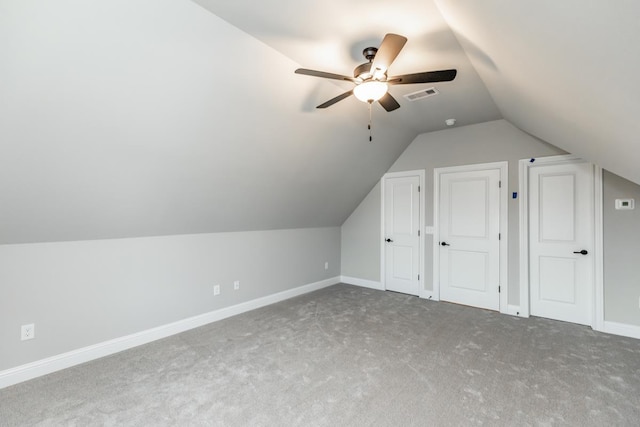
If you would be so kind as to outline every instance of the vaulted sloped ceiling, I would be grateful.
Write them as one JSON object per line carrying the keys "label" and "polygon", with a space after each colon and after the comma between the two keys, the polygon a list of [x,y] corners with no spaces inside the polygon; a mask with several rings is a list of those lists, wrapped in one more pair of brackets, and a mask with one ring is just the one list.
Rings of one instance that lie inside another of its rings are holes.
{"label": "vaulted sloped ceiling", "polygon": [[[505,117],[521,129],[639,183],[638,122],[640,6],[636,1],[558,1],[358,0],[351,1],[273,0],[114,0],[106,2],[26,0],[0,3],[0,244],[340,225],[417,134],[445,128],[444,119],[456,118],[461,126]],[[313,108],[351,86],[292,73],[302,67],[347,74],[362,61],[361,50],[368,46],[377,46],[388,31],[403,34],[410,39],[389,73],[396,74],[451,68],[459,69],[458,78],[449,84],[393,86],[391,91],[403,107],[390,114],[373,105],[373,143],[368,143],[368,106],[351,97],[323,111]],[[434,85],[441,94],[411,104],[401,95]]]}
{"label": "vaulted sloped ceiling", "polygon": [[[501,117],[497,109],[451,31],[446,27],[434,6],[414,10],[407,6],[422,2],[410,2],[387,13],[389,2],[377,2],[376,15],[360,15],[366,2],[218,2],[254,8],[245,17],[255,23],[280,24],[269,20],[281,14],[301,29],[313,29],[314,33],[295,36],[308,56],[287,55],[244,29],[230,17],[221,17],[188,0],[116,0],[103,2],[27,0],[0,3],[0,244],[340,225],[386,170],[418,133],[445,128],[444,119],[455,116],[462,125]],[[454,82],[438,85],[441,95],[411,104],[402,98],[402,86],[395,93],[403,108],[388,114],[376,105],[373,111],[373,143],[368,142],[368,106],[352,98],[321,112],[313,107],[343,90],[333,83],[294,74],[301,65],[347,73],[364,58],[348,55],[380,41],[388,31],[398,31],[411,37],[394,71],[400,73],[442,68],[459,68],[460,76]],[[341,58],[317,56],[315,34],[330,36]],[[334,9],[326,22],[308,12],[323,12],[321,4]],[[420,25],[415,13],[423,14],[424,23]],[[342,27],[326,26],[340,20]],[[411,31],[402,28],[411,19]],[[352,27],[349,15],[358,17]]]}
{"label": "vaulted sloped ceiling", "polygon": [[[565,1],[441,0],[426,1],[402,0],[395,2],[364,0],[354,2],[266,0],[258,7],[251,1],[193,0],[295,60],[314,67],[325,68],[357,59],[362,40],[378,41],[375,37],[384,32],[395,32],[409,36],[410,45],[395,65],[404,73],[419,67],[436,68],[455,61],[472,82],[472,90],[468,91],[470,109],[477,113],[484,108],[494,116],[493,103],[480,96],[480,92],[487,89],[505,119],[528,133],[597,164],[640,184],[640,145],[637,141],[640,134],[640,89],[640,1],[569,0]],[[457,58],[461,53],[450,38],[454,36],[475,69],[468,71]],[[410,122],[415,123],[418,117],[433,117],[433,112],[425,105],[411,110],[415,115]],[[446,105],[457,109],[448,113],[454,117],[464,112],[459,104],[450,99]],[[477,71],[483,82],[475,80]]]}
{"label": "vaulted sloped ceiling", "polygon": [[485,1],[463,0],[437,0],[441,11],[485,83],[504,117],[519,128],[567,151],[579,155],[636,183],[640,183],[640,14],[640,2],[632,0],[609,1],[597,0]]}

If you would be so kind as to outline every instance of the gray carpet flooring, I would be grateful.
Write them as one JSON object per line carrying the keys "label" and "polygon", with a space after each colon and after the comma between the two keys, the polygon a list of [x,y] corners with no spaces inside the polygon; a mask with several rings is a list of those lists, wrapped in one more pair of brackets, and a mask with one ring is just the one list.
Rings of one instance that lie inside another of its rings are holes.
{"label": "gray carpet flooring", "polygon": [[595,332],[586,327],[538,318],[523,319],[472,308],[344,285],[337,285],[73,368],[0,390],[0,426],[42,425],[183,426],[189,425],[266,426],[388,426],[510,425],[640,426],[640,341]]}

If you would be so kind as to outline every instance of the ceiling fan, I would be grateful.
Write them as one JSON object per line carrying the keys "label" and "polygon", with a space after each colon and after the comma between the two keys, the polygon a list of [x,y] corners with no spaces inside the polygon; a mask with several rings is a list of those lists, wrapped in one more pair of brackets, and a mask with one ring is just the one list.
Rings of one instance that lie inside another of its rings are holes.
{"label": "ceiling fan", "polygon": [[408,39],[400,35],[389,33],[384,38],[379,48],[368,47],[363,50],[363,55],[368,61],[354,68],[354,77],[301,68],[297,69],[294,73],[312,76],[345,81],[356,83],[354,88],[319,105],[315,108],[326,108],[352,95],[364,102],[372,103],[378,101],[386,111],[390,112],[401,106],[388,92],[388,85],[428,83],[452,81],[456,76],[457,70],[453,69],[415,73],[388,77],[387,71],[406,43]]}

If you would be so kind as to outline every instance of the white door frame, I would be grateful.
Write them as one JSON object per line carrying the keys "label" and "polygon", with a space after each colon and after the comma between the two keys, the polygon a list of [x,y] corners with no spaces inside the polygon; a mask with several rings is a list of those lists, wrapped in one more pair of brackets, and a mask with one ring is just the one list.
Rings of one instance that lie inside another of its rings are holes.
{"label": "white door frame", "polygon": [[[519,205],[520,219],[519,223],[520,251],[519,267],[520,271],[520,315],[526,317],[530,316],[529,248],[529,205],[528,201],[529,175],[530,168],[543,165],[584,162],[581,158],[573,155],[559,155],[532,159],[523,159],[519,161]],[[593,164],[594,184],[593,192],[594,208],[594,282],[591,309],[592,329],[600,331],[604,330],[603,248],[603,207],[602,168]]]}
{"label": "white door frame", "polygon": [[439,264],[440,260],[439,251],[439,217],[440,175],[444,173],[449,173],[479,171],[494,169],[499,169],[501,183],[499,195],[500,201],[500,233],[501,237],[499,245],[499,260],[500,264],[499,273],[499,282],[500,290],[499,309],[501,313],[508,313],[508,239],[508,161],[497,162],[438,168],[434,168],[434,211],[433,215],[434,221],[433,248],[433,300],[440,300],[440,286],[439,279],[440,275]]}
{"label": "white door frame", "polygon": [[381,185],[381,228],[379,241],[381,246],[380,257],[380,280],[382,288],[386,290],[386,274],[385,270],[386,252],[386,246],[383,242],[385,237],[385,196],[386,180],[392,178],[406,177],[415,176],[419,176],[419,256],[419,297],[425,298],[424,279],[424,254],[425,234],[424,230],[425,218],[425,200],[424,196],[425,180],[425,170],[414,170],[412,171],[392,172],[384,174],[380,181]]}

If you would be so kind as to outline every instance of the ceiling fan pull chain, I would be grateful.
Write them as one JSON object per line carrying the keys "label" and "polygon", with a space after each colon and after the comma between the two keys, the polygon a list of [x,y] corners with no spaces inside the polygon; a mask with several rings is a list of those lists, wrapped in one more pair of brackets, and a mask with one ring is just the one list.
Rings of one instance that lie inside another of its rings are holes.
{"label": "ceiling fan pull chain", "polygon": [[368,102],[369,106],[369,120],[368,129],[370,134],[369,137],[369,141],[372,142],[372,101],[370,101]]}

